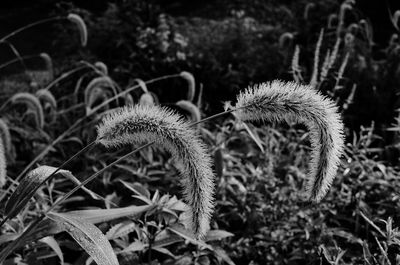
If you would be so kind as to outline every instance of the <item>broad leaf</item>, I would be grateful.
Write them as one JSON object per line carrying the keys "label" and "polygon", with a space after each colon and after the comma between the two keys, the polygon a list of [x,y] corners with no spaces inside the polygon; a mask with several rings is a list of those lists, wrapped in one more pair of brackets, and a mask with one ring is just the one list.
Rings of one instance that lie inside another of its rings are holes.
{"label": "broad leaf", "polygon": [[95,261],[99,265],[114,265],[119,264],[116,256],[113,250],[111,245],[105,236],[97,227],[90,223],[80,218],[65,214],[51,212],[46,215],[50,218],[65,228],[65,229],[75,240]]}

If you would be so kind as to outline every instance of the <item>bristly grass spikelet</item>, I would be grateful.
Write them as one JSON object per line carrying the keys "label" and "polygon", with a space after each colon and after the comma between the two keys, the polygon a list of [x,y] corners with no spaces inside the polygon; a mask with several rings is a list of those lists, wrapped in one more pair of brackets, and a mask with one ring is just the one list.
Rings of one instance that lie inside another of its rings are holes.
{"label": "bristly grass spikelet", "polygon": [[183,120],[180,116],[167,109],[154,106],[148,106],[138,105],[122,108],[103,118],[102,123],[97,127],[98,133],[97,142],[108,148],[124,145],[139,145],[145,143],[154,142],[157,146],[170,152],[177,163],[180,172],[182,177],[181,184],[184,190],[184,196],[190,208],[185,214],[185,224],[192,229],[198,238],[202,238],[209,228],[209,222],[213,208],[214,179],[214,175],[211,169],[211,159],[207,153],[205,147],[189,124]]}
{"label": "bristly grass spikelet", "polygon": [[317,85],[318,81],[319,63],[320,52],[322,44],[324,33],[324,29],[321,29],[318,40],[316,45],[314,57],[314,63],[313,70],[310,82],[310,86],[315,88]]}
{"label": "bristly grass spikelet", "polygon": [[108,68],[105,63],[104,63],[100,61],[96,62],[95,62],[94,66],[104,75],[108,75]]}
{"label": "bristly grass spikelet", "polygon": [[306,20],[308,20],[310,11],[311,10],[315,8],[315,3],[309,3],[305,6],[304,11],[303,18]]}
{"label": "bristly grass spikelet", "polygon": [[306,186],[306,191],[308,199],[317,202],[321,200],[327,192],[335,176],[344,147],[343,130],[343,125],[337,108],[332,101],[326,98],[320,94],[311,87],[290,82],[274,81],[270,83],[263,83],[249,89],[238,95],[238,101],[235,108],[241,108],[235,112],[239,118],[244,121],[268,121],[272,122],[295,121],[306,124],[310,131],[310,139],[312,147],[312,154],[309,169],[308,180]]}
{"label": "bristly grass spikelet", "polygon": [[348,1],[344,1],[341,5],[340,8],[338,22],[337,28],[336,30],[337,38],[340,38],[340,36],[343,30],[345,22],[345,15],[347,10],[352,10],[352,3]]}
{"label": "bristly grass spikelet", "polygon": [[293,33],[289,32],[284,32],[279,38],[279,48],[283,49],[289,47],[290,47],[293,42],[294,37]]}
{"label": "bristly grass spikelet", "polygon": [[142,105],[154,106],[155,104],[153,96],[149,93],[145,93],[143,94],[142,94],[139,100],[139,104]]}
{"label": "bristly grass spikelet", "polygon": [[350,53],[347,53],[344,58],[341,65],[340,65],[336,79],[336,81],[335,85],[333,89],[333,92],[337,92],[336,91],[341,89],[340,82],[343,77],[346,67],[347,66],[350,55]]}
{"label": "bristly grass spikelet", "polygon": [[[181,100],[176,103],[177,106],[186,111],[189,113],[190,113],[191,121],[195,123],[196,123],[201,120],[201,115],[200,111],[197,106],[192,103],[192,102],[185,100]],[[201,124],[197,124],[198,127]]]}
{"label": "bristly grass spikelet", "polygon": [[336,14],[332,14],[330,15],[329,15],[327,23],[327,28],[330,29],[334,27],[334,23],[336,22],[337,24],[338,18]]}
{"label": "bristly grass spikelet", "polygon": [[6,165],[7,165],[6,161],[6,157],[5,152],[6,150],[3,138],[0,138],[0,188],[2,188],[6,183],[7,179],[7,172]]}
{"label": "bristly grass spikelet", "polygon": [[147,88],[146,84],[142,79],[137,78],[133,80],[133,81],[137,83],[143,91],[144,93],[148,93],[149,92]]}
{"label": "bristly grass spikelet", "polygon": [[46,53],[41,53],[39,56],[44,60],[46,67],[46,71],[47,69],[50,79],[51,80],[55,79],[54,78],[54,76],[53,63],[51,57]]}
{"label": "bristly grass spikelet", "polygon": [[188,89],[187,98],[188,101],[193,101],[195,94],[195,81],[194,76],[190,73],[186,71],[184,71],[180,73],[180,76],[187,81],[188,85]]}
{"label": "bristly grass spikelet", "polygon": [[105,89],[109,88],[113,92],[113,96],[117,94],[114,84],[110,77],[106,76],[103,76],[92,79],[86,87],[84,91],[84,100],[86,105],[88,106],[93,93],[98,93],[97,88],[99,88],[105,91]]}
{"label": "bristly grass spikelet", "polygon": [[86,25],[84,21],[79,15],[75,14],[69,14],[67,18],[73,23],[77,26],[80,34],[80,38],[81,44],[84,48],[86,46],[88,37],[88,33]]}
{"label": "bristly grass spikelet", "polygon": [[44,102],[44,104],[48,104],[53,110],[56,110],[57,108],[57,102],[54,96],[49,90],[45,89],[39,89],[35,94],[36,96],[39,100]]}
{"label": "bristly grass spikelet", "polygon": [[15,94],[11,97],[10,102],[13,104],[25,104],[29,110],[33,112],[35,118],[36,124],[38,127],[43,128],[44,124],[44,115],[42,106],[39,100],[35,95],[25,92],[22,92]]}
{"label": "bristly grass spikelet", "polygon": [[399,31],[400,31],[399,24],[398,26],[400,15],[400,10],[397,10],[393,15],[392,17],[391,15],[391,20],[394,27]]}
{"label": "bristly grass spikelet", "polygon": [[299,64],[300,51],[300,47],[297,45],[296,44],[295,49],[291,63],[291,70],[293,78],[297,83],[302,83],[303,79],[301,74],[301,70]]}
{"label": "bristly grass spikelet", "polygon": [[2,139],[4,148],[6,153],[11,153],[12,148],[12,142],[9,127],[5,120],[2,118],[0,118],[0,138]]}

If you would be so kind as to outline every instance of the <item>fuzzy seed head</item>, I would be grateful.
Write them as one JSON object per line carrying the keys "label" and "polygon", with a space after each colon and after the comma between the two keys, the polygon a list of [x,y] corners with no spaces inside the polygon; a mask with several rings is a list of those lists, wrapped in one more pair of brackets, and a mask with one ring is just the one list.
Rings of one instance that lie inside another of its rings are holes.
{"label": "fuzzy seed head", "polygon": [[329,29],[333,28],[335,23],[337,23],[338,18],[336,14],[331,14],[330,16],[329,14],[327,25],[328,29]]}
{"label": "fuzzy seed head", "polygon": [[192,103],[192,102],[185,100],[181,100],[176,103],[176,105],[189,113],[190,113],[190,115],[192,122],[197,122],[201,120],[201,115],[200,111],[197,106]]}
{"label": "fuzzy seed head", "polygon": [[81,44],[84,48],[86,46],[88,37],[88,33],[86,25],[84,21],[79,15],[75,14],[70,14],[67,16],[68,20],[69,20],[76,25],[79,31],[80,35],[80,38]]}
{"label": "fuzzy seed head", "polygon": [[150,93],[145,93],[143,94],[142,94],[139,100],[139,104],[142,105],[153,106],[155,105],[153,97]]}
{"label": "fuzzy seed head", "polygon": [[290,82],[274,81],[270,83],[263,83],[249,89],[238,95],[238,101],[235,108],[241,108],[235,112],[240,119],[244,121],[266,121],[273,122],[296,121],[300,123],[304,123],[310,130],[310,138],[312,149],[311,160],[309,166],[308,180],[306,186],[306,192],[309,200],[320,201],[326,194],[335,176],[344,147],[343,130],[343,125],[337,108],[333,102],[320,94],[311,87]]}
{"label": "fuzzy seed head", "polygon": [[290,46],[293,42],[294,37],[293,33],[289,32],[286,32],[282,34],[279,39],[279,46],[282,50],[283,49]]}
{"label": "fuzzy seed head", "polygon": [[148,93],[149,92],[147,88],[146,83],[141,79],[138,78],[134,79],[134,82],[138,83],[138,84],[143,91],[144,93]]}
{"label": "fuzzy seed head", "polygon": [[108,75],[108,68],[105,63],[104,63],[100,61],[97,62],[93,65],[104,75]]}
{"label": "fuzzy seed head", "polygon": [[14,94],[11,98],[10,100],[12,104],[25,104],[29,110],[31,110],[34,114],[35,119],[37,127],[43,128],[44,124],[44,114],[42,106],[39,100],[35,95],[25,92],[19,92],[21,93]]}
{"label": "fuzzy seed head", "polygon": [[211,159],[207,153],[205,147],[194,130],[180,116],[165,108],[138,104],[120,109],[104,117],[97,129],[98,133],[97,141],[106,147],[115,147],[123,145],[140,145],[146,143],[152,142],[160,148],[169,151],[177,163],[181,176],[181,184],[184,190],[184,197],[190,208],[185,214],[185,222],[189,229],[192,229],[198,238],[203,237],[209,228],[209,222],[213,209],[214,175],[211,169]]}
{"label": "fuzzy seed head", "polygon": [[50,80],[53,80],[54,78],[53,63],[51,57],[46,53],[41,53],[40,56],[44,61],[46,66],[46,70],[48,71],[50,78]]}
{"label": "fuzzy seed head", "polygon": [[12,149],[12,144],[11,137],[9,129],[9,127],[5,121],[4,119],[0,118],[0,137],[6,153],[10,153]]}
{"label": "fuzzy seed head", "polygon": [[319,60],[320,52],[322,44],[324,34],[324,30],[322,29],[321,29],[317,44],[315,50],[314,59],[314,63],[312,76],[310,82],[310,86],[314,87],[314,89],[317,85],[318,76],[319,68]]}
{"label": "fuzzy seed head", "polygon": [[6,160],[5,151],[6,149],[3,143],[3,138],[0,138],[0,188],[2,188],[6,183],[7,179]]}
{"label": "fuzzy seed head", "polygon": [[118,94],[114,86],[112,79],[107,76],[102,76],[100,77],[94,78],[87,86],[84,91],[84,96],[85,104],[90,107],[91,101],[90,103],[91,98],[93,98],[95,94],[99,92],[99,89],[104,92],[105,95],[107,91],[107,89],[110,89],[114,95]]}
{"label": "fuzzy seed head", "polygon": [[56,110],[57,108],[57,102],[54,96],[49,90],[45,89],[39,89],[35,94],[36,96],[39,100],[45,102],[43,103],[48,103],[53,110]]}
{"label": "fuzzy seed head", "polygon": [[399,27],[398,23],[400,16],[400,10],[398,10],[394,13],[393,18],[393,24],[397,30]]}
{"label": "fuzzy seed head", "polygon": [[184,71],[180,73],[180,76],[187,81],[188,85],[188,89],[187,100],[189,101],[193,101],[195,94],[195,81],[194,77],[191,73]]}

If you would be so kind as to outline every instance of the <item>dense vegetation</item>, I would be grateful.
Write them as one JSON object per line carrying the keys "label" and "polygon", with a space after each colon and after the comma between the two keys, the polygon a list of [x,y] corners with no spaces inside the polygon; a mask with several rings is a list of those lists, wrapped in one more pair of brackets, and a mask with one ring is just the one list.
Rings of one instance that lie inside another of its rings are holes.
{"label": "dense vegetation", "polygon": [[[360,13],[353,1],[296,1],[288,3],[255,1],[222,1],[218,4],[207,1],[198,6],[176,1],[166,4],[144,1],[105,2],[99,9],[90,11],[70,4],[57,4],[50,11],[55,18],[0,38],[5,59],[0,62],[0,150],[0,176],[6,169],[6,178],[0,178],[0,211],[1,215],[0,258],[7,264],[89,264],[100,259],[90,247],[116,252],[119,264],[398,264],[400,260],[400,194],[400,134],[399,100],[400,42],[397,34],[400,30],[400,11],[389,10],[391,27],[386,40],[382,35],[376,38],[369,18]],[[155,148],[136,150],[140,145],[109,149],[93,144],[98,134],[97,127],[104,116],[120,106],[140,104],[167,106],[195,124],[195,128],[212,158],[215,175],[215,206],[210,231],[203,240],[181,225],[185,206],[178,177],[182,164],[167,153]],[[275,79],[281,79],[307,85],[336,102],[344,121],[346,145],[337,175],[327,196],[319,203],[306,202],[302,192],[307,178],[312,144],[308,128],[289,120],[287,124],[241,122],[232,110],[237,93],[248,86]],[[51,37],[44,46],[26,51],[22,43],[30,34],[44,32]],[[73,188],[88,179],[92,180],[85,187],[65,196]],[[111,246],[96,240],[98,234],[104,234]],[[200,121],[220,111],[227,113],[210,120]],[[57,174],[52,173],[71,158]],[[90,231],[83,237],[79,230]]]}

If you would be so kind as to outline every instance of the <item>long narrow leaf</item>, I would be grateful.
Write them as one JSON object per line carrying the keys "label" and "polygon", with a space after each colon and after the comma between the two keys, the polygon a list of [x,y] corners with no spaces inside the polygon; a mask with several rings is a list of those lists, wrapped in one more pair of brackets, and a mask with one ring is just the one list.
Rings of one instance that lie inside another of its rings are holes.
{"label": "long narrow leaf", "polygon": [[113,250],[111,245],[105,236],[97,227],[90,223],[82,219],[66,214],[65,214],[51,212],[46,215],[51,219],[65,227],[65,229],[75,240],[95,261],[99,265],[117,265],[119,264],[116,256]]}

